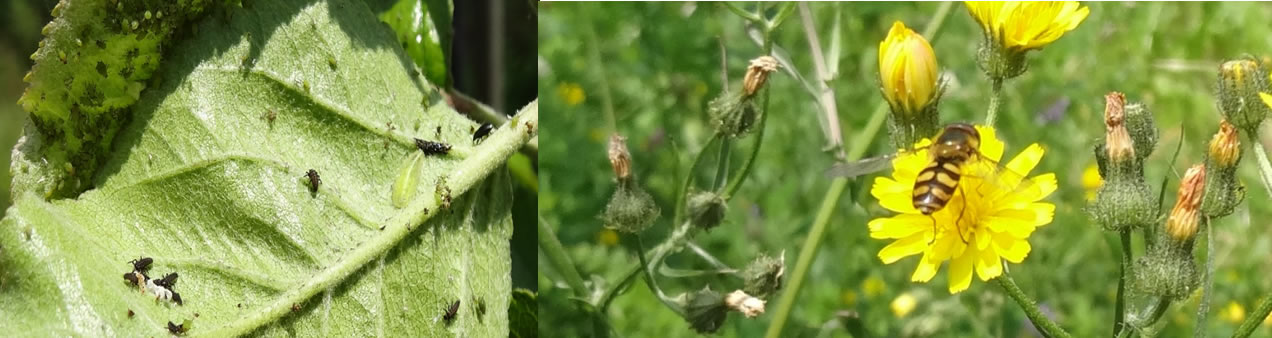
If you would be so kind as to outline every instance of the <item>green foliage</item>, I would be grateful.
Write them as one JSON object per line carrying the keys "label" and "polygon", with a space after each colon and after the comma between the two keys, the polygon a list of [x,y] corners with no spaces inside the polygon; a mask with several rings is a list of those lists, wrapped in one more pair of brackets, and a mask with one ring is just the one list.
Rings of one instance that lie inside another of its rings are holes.
{"label": "green foliage", "polygon": [[[1089,3],[1091,15],[1083,24],[1043,50],[1029,53],[1027,73],[1006,82],[997,127],[1010,155],[1037,141],[1048,151],[1035,173],[1056,172],[1061,188],[1047,200],[1057,204],[1055,221],[1031,236],[1032,251],[1023,263],[1009,267],[1021,288],[1046,308],[1065,329],[1079,337],[1109,335],[1119,271],[1118,236],[1101,231],[1083,214],[1082,170],[1095,162],[1091,151],[1103,135],[1103,94],[1117,90],[1151,108],[1159,131],[1159,148],[1144,162],[1155,202],[1161,178],[1168,178],[1166,208],[1173,204],[1176,172],[1201,161],[1220,120],[1213,91],[1219,63],[1250,52],[1261,58],[1272,50],[1264,27],[1272,18],[1272,6],[1244,3]],[[748,60],[763,53],[744,31],[745,21],[719,5],[702,3],[593,5],[544,3],[540,20],[541,94],[556,118],[548,121],[553,136],[542,141],[541,214],[555,229],[585,279],[615,281],[637,262],[630,249],[604,241],[604,228],[595,218],[614,188],[605,149],[610,127],[601,113],[612,105],[619,131],[630,140],[634,173],[661,207],[671,211],[687,167],[713,134],[707,103],[723,90],[718,36],[727,51],[728,87],[735,91]],[[889,214],[868,194],[872,177],[853,181],[837,207],[784,336],[814,336],[828,321],[839,321],[839,311],[851,311],[874,336],[1019,336],[1033,329],[1018,308],[992,283],[974,282],[969,291],[949,296],[944,273],[929,283],[910,282],[914,259],[884,266],[875,255],[887,242],[868,238],[867,221]],[[764,143],[750,177],[730,202],[724,224],[692,242],[734,268],[742,267],[759,252],[797,252],[830,181],[821,173],[836,162],[833,152],[823,152],[827,142],[816,102],[784,69],[768,78],[771,100]],[[809,5],[822,48],[831,45],[833,23],[840,19],[838,76],[827,83],[834,91],[845,141],[862,130],[881,98],[878,91],[877,46],[895,19],[922,28],[940,4],[851,3]],[[1253,310],[1257,296],[1272,290],[1272,282],[1260,276],[1266,262],[1257,258],[1272,247],[1263,224],[1250,221],[1272,217],[1266,191],[1248,188],[1247,201],[1230,216],[1212,223],[1216,250],[1211,321],[1202,324],[1210,336],[1229,336],[1237,324],[1218,311],[1231,303]],[[936,36],[929,36],[948,85],[941,102],[942,123],[983,120],[991,87],[975,60],[981,30],[958,3]],[[660,302],[639,280],[612,304],[606,316],[616,331],[630,336],[653,332],[675,336],[693,335],[689,325]],[[591,334],[591,322],[578,320],[582,310],[553,270],[541,268],[543,321],[563,334]],[[812,77],[813,64],[798,13],[772,35],[806,79]],[[1161,321],[1163,332],[1188,332],[1199,297],[1195,294],[1173,306]],[[700,290],[704,283],[737,287],[742,283],[734,277],[676,278],[662,276],[659,285],[672,294]],[[768,326],[769,314],[753,320],[731,317],[720,331],[720,336],[756,337]],[[668,268],[706,270],[713,266],[687,250],[668,258]],[[889,309],[890,301],[907,292],[918,299],[916,310],[900,318]],[[664,216],[642,235],[646,243],[657,243],[674,225]],[[1256,170],[1244,160],[1236,178],[1251,187],[1261,183]],[[881,132],[872,142],[868,156],[888,153],[892,147]],[[592,47],[598,49],[603,65],[588,61]],[[709,169],[694,173],[699,182],[710,182]],[[744,158],[751,148],[738,147],[732,158]],[[1182,144],[1178,162],[1169,161],[1176,144]],[[583,90],[581,103],[572,99],[574,85]],[[603,98],[602,83],[609,86],[612,98]]]}
{"label": "green foliage", "polygon": [[380,19],[396,32],[396,37],[406,52],[419,68],[423,69],[426,77],[433,83],[447,87],[452,81],[448,75],[446,61],[449,57],[449,49],[452,32],[450,17],[452,8],[449,0],[401,0],[391,3],[389,8],[379,14]]}
{"label": "green foliage", "polygon": [[[368,7],[360,1],[293,1],[260,1],[221,18],[199,21],[190,38],[174,43],[162,64],[156,64],[154,82],[128,110],[132,117],[121,129],[110,153],[100,172],[92,177],[93,189],[75,198],[50,201],[29,192],[21,193],[0,224],[0,319],[0,331],[75,336],[168,336],[166,322],[192,322],[188,335],[232,336],[244,334],[322,336],[395,335],[494,337],[509,335],[511,185],[501,163],[537,132],[537,109],[521,113],[477,146],[471,146],[470,130],[477,125],[447,107],[422,77],[410,75],[413,64]],[[391,202],[398,165],[417,152],[412,137],[453,144],[451,155],[426,157],[419,167],[418,182],[429,195],[444,187],[449,208],[434,199],[417,198],[400,211]],[[176,271],[184,306],[158,301],[120,279],[138,256],[154,257],[152,275]],[[303,174],[311,168],[320,173],[323,185],[311,193]],[[462,303],[455,321],[439,320],[448,305],[459,299]],[[29,162],[48,154],[24,147],[17,156]]]}

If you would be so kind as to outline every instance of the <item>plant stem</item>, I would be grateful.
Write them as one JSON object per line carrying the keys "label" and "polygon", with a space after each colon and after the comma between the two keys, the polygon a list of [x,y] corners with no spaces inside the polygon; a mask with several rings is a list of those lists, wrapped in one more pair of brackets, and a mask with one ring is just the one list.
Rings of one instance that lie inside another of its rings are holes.
{"label": "plant stem", "polygon": [[988,126],[994,126],[1001,105],[1002,97],[1002,85],[1003,79],[997,78],[991,78],[991,95],[985,124]]}
{"label": "plant stem", "polygon": [[539,248],[544,254],[553,268],[562,274],[566,282],[570,287],[576,296],[585,296],[587,292],[583,280],[575,267],[552,228],[548,225],[546,220],[540,217],[538,225]]}
{"label": "plant stem", "polygon": [[[825,231],[835,207],[848,182],[846,178],[840,177],[833,180],[824,197],[810,232],[802,247],[793,272],[790,276],[790,281],[782,290],[777,308],[764,337],[771,338],[780,337],[782,329],[791,313],[805,277],[813,260],[815,259]],[[886,118],[887,106],[886,100],[877,104],[865,127],[854,138],[846,158],[847,162],[862,158]],[[944,2],[929,22],[928,26],[924,29],[924,35],[934,37],[953,3]]]}
{"label": "plant stem", "polygon": [[1263,297],[1259,304],[1255,309],[1254,312],[1249,315],[1236,330],[1233,336],[1235,338],[1242,338],[1249,337],[1253,332],[1264,320],[1272,311],[1272,293]]}
{"label": "plant stem", "polygon": [[1125,325],[1125,310],[1126,296],[1125,292],[1127,279],[1133,277],[1131,238],[1131,232],[1129,229],[1120,231],[1121,245],[1121,275],[1118,282],[1114,319],[1113,334],[1115,335],[1122,331]]}
{"label": "plant stem", "polygon": [[1038,330],[1046,337],[1071,337],[1068,333],[1061,328],[1053,321],[1045,316],[1037,306],[1035,302],[1022,292],[1016,284],[1008,272],[1004,270],[1003,274],[994,279],[1004,290],[1019,305],[1026,315]]}
{"label": "plant stem", "polygon": [[1259,141],[1257,133],[1246,133],[1256,156],[1259,170],[1261,174],[1262,181],[1269,194],[1272,194],[1272,163],[1270,163],[1266,151]]}
{"label": "plant stem", "polygon": [[732,138],[725,136],[722,140],[717,158],[717,170],[711,186],[712,191],[718,191],[725,182],[725,178],[728,174],[730,152],[730,148],[732,144]]}
{"label": "plant stem", "polygon": [[[649,261],[658,264],[669,254],[675,250],[679,250],[688,239],[694,227],[690,223],[686,222],[677,227],[670,236],[656,247],[650,250],[648,254]],[[641,273],[643,265],[636,265],[626,274],[620,283],[615,284],[605,291],[599,299],[594,303],[600,310],[598,311],[604,312],[610,303],[630,280]]]}
{"label": "plant stem", "polygon": [[1197,312],[1194,330],[1194,337],[1205,337],[1204,329],[1209,311],[1212,289],[1214,268],[1214,259],[1215,251],[1213,247],[1214,244],[1213,235],[1208,217],[1204,223],[1206,239],[1206,256],[1204,269],[1201,283],[1202,293]]}
{"label": "plant stem", "polygon": [[730,200],[733,195],[740,188],[741,184],[749,175],[760,150],[765,133],[767,118],[769,114],[768,110],[770,101],[769,97],[770,93],[769,89],[764,89],[764,103],[758,127],[758,131],[752,147],[751,153],[743,165],[740,171],[729,180],[722,196],[726,201]]}
{"label": "plant stem", "polygon": [[685,311],[672,300],[668,298],[661,288],[658,285],[651,271],[653,267],[646,258],[644,254],[644,248],[643,243],[639,235],[634,235],[636,241],[637,247],[636,253],[640,260],[646,281],[646,284],[650,289],[659,299],[662,303],[674,312],[683,317]]}

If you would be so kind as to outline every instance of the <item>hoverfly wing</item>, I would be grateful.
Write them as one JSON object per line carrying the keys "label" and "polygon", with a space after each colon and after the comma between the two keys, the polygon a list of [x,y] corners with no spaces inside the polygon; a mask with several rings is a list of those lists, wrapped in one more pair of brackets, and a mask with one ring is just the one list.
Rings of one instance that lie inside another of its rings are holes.
{"label": "hoverfly wing", "polygon": [[833,166],[826,171],[826,177],[844,177],[851,178],[888,169],[892,167],[892,160],[898,155],[892,154],[845,163],[840,163]]}

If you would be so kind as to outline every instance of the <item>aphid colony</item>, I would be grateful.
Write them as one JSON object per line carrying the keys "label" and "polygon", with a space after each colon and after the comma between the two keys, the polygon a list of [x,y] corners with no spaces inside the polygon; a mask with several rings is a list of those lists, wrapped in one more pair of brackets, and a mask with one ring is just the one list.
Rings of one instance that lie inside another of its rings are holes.
{"label": "aphid colony", "polygon": [[176,273],[170,273],[159,279],[151,279],[147,273],[154,260],[148,257],[144,257],[128,262],[133,265],[133,271],[124,274],[123,278],[128,282],[139,289],[141,293],[145,294],[148,292],[155,295],[157,300],[162,300],[175,302],[179,305],[184,305],[180,295],[174,289],[178,274]]}

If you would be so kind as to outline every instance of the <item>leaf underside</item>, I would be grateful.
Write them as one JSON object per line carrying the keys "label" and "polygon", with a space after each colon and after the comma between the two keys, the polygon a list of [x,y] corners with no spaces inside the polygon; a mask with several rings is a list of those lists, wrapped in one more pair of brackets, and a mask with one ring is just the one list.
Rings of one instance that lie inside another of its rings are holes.
{"label": "leaf underside", "polygon": [[[475,124],[438,102],[431,85],[411,73],[412,63],[391,34],[360,1],[257,1],[225,18],[209,18],[199,23],[189,39],[178,44],[158,71],[161,85],[145,91],[117,140],[111,158],[93,180],[96,187],[73,200],[46,201],[30,193],[16,200],[0,227],[0,332],[93,336],[167,336],[166,323],[192,319],[191,336],[214,329],[260,310],[286,291],[316,282],[313,277],[380,233],[380,227],[399,211],[390,202],[396,170],[415,150],[412,137],[453,144],[452,155],[427,157],[420,168],[420,198],[434,198],[436,185],[472,148],[470,133]],[[334,286],[298,305],[299,310],[243,333],[266,335],[339,336],[448,336],[493,337],[508,335],[510,206],[511,194],[507,176],[498,170],[413,231],[409,237]],[[121,278],[138,256],[154,257],[151,277],[177,271],[183,306],[155,300],[152,294],[142,294]],[[446,307],[458,299],[462,303],[453,323],[441,319]],[[309,168],[318,171],[322,183],[314,193],[304,175]],[[474,305],[485,303],[484,314]]]}

